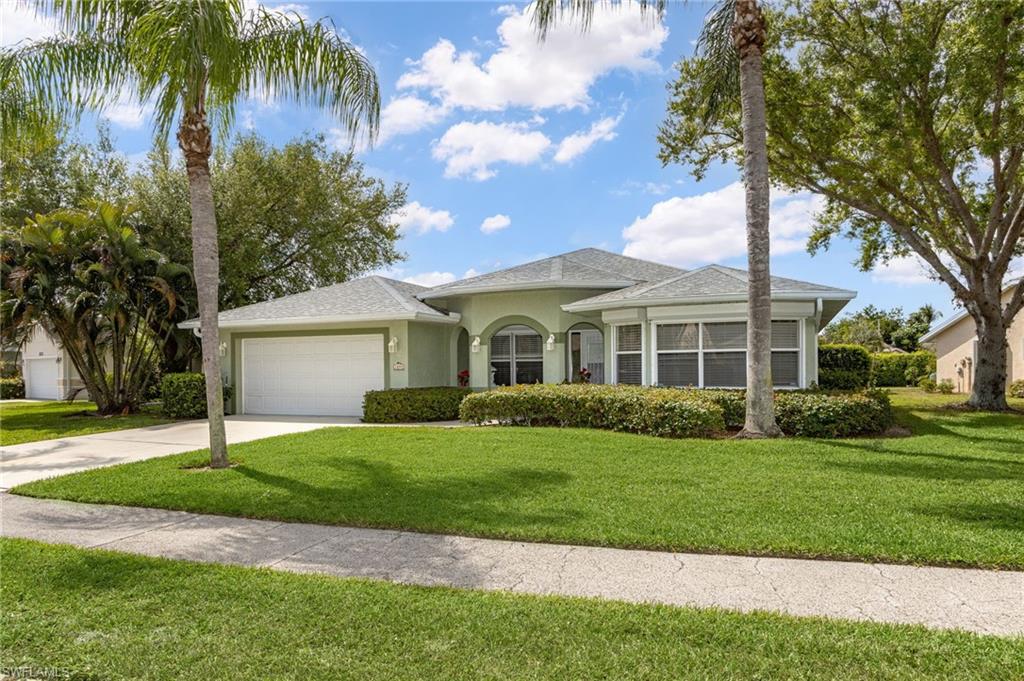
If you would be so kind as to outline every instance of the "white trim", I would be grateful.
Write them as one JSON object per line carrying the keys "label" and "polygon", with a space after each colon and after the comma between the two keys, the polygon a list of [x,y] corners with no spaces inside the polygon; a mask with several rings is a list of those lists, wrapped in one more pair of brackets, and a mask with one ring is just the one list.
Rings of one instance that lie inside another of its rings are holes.
{"label": "white trim", "polygon": [[[924,343],[933,341],[937,336],[960,321],[970,316],[966,309],[962,309],[961,311],[936,326],[928,331],[919,339],[919,343]],[[1000,298],[1016,286],[1024,283],[1024,279],[1017,279],[1005,285],[1000,294]]]}
{"label": "white trim", "polygon": [[[740,294],[691,296],[681,296],[645,299],[641,298],[631,298],[605,302],[590,303],[586,300],[566,304],[561,306],[562,310],[568,312],[577,312],[613,309],[628,307],[650,307],[691,303],[741,302],[747,300],[747,293]],[[856,292],[850,291],[830,292],[804,291],[798,292],[772,292],[771,300],[788,301],[792,300],[813,302],[818,298],[825,300],[853,300],[856,296]]]}
{"label": "white trim", "polygon": [[648,337],[645,324],[641,321],[633,321],[612,324],[610,325],[612,330],[611,334],[612,366],[611,380],[610,384],[615,385],[619,385],[618,374],[618,356],[620,353],[618,349],[618,328],[628,326],[639,326],[641,331],[640,351],[624,351],[620,354],[640,355],[641,361],[641,380],[640,385],[645,386],[649,385],[646,375],[647,355],[648,354],[646,350]]}
{"label": "white trim", "polygon": [[[309,317],[300,317],[242,320],[225,320],[218,323],[218,328],[263,327],[287,327],[297,325],[322,325],[342,323],[379,322],[406,320],[428,322],[455,325],[461,321],[461,314],[453,312],[446,316],[428,314],[421,312],[411,312],[383,316],[378,314],[348,315]],[[179,328],[186,329],[192,329],[199,328],[199,319],[194,319],[179,323]]]}

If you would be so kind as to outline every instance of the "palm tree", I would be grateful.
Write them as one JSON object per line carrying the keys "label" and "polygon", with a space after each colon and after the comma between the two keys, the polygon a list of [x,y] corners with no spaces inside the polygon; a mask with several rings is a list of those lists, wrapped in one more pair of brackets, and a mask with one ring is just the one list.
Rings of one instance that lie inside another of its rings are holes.
{"label": "palm tree", "polygon": [[214,132],[228,132],[238,103],[242,98],[268,94],[298,103],[330,109],[353,137],[363,131],[371,141],[377,133],[380,105],[376,74],[364,55],[337,34],[329,22],[306,23],[301,17],[262,9],[247,13],[241,0],[40,0],[41,9],[54,15],[65,34],[20,48],[26,91],[40,93],[54,110],[76,112],[89,108],[100,108],[127,95],[138,102],[152,104],[156,139],[165,141],[175,127],[189,178],[194,273],[197,289],[210,435],[211,467],[228,466],[224,426],[218,326],[219,261],[217,231],[209,164]]}
{"label": "palm tree", "polygon": [[[769,250],[769,185],[766,140],[765,100],[762,67],[763,48],[766,34],[764,16],[756,0],[720,0],[709,14],[698,41],[697,52],[701,65],[704,84],[701,90],[705,105],[702,123],[707,130],[718,119],[723,102],[738,96],[741,103],[743,135],[743,174],[745,189],[748,265],[747,385],[745,427],[737,437],[759,438],[780,436],[781,432],[775,422],[771,373],[771,312]],[[597,0],[535,0],[533,19],[538,35],[543,39],[549,29],[562,18],[567,17],[585,29],[589,26]],[[665,10],[666,0],[637,0],[641,10],[659,15]],[[609,4],[619,4],[622,0],[607,0]]]}

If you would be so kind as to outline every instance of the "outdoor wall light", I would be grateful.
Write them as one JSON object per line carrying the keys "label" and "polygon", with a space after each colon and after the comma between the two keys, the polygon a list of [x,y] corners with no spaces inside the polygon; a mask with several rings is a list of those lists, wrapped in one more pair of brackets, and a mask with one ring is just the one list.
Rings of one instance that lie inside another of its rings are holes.
{"label": "outdoor wall light", "polygon": [[399,345],[399,340],[397,337],[393,337],[388,344],[388,349],[389,353],[393,353],[397,352]]}
{"label": "outdoor wall light", "polygon": [[549,351],[554,350],[555,346],[555,338],[553,334],[550,334],[547,339],[546,344],[546,349]]}
{"label": "outdoor wall light", "polygon": [[227,347],[227,343],[225,342],[220,342],[219,345],[219,355],[223,357],[226,353]]}
{"label": "outdoor wall light", "polygon": [[476,353],[480,351],[481,344],[480,337],[476,336],[472,342],[470,348],[471,346],[471,352]]}

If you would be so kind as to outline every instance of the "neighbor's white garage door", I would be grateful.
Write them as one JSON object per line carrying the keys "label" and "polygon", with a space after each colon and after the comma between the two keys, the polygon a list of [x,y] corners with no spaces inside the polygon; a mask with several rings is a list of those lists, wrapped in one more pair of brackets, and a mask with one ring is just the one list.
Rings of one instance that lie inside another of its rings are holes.
{"label": "neighbor's white garage door", "polygon": [[26,397],[34,399],[51,399],[55,400],[60,398],[60,390],[58,382],[59,374],[59,365],[56,357],[25,358],[24,366],[26,377]]}
{"label": "neighbor's white garage door", "polygon": [[361,416],[363,396],[366,391],[384,389],[384,344],[382,335],[351,335],[347,336],[317,336],[292,338],[244,339],[242,343],[242,413],[255,414]]}

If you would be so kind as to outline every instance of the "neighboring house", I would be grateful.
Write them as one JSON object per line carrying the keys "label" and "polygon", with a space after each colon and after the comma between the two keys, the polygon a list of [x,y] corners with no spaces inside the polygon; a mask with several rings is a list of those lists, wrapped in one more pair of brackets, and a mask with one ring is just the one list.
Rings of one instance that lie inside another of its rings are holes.
{"label": "neighboring house", "polygon": [[[459,371],[469,370],[471,388],[570,380],[587,368],[593,382],[716,387],[744,387],[745,371],[747,272],[714,265],[691,271],[587,248],[432,288],[371,276],[223,312],[219,318],[225,382],[234,386],[235,413],[317,415],[360,415],[364,392],[374,389],[455,385]],[[772,368],[775,383],[782,388],[804,388],[817,380],[817,334],[856,293],[774,276],[772,281],[774,350]],[[197,330],[199,320],[190,320],[180,326]]]}
{"label": "neighboring house", "polygon": [[65,399],[72,390],[78,390],[84,387],[79,375],[66,353],[44,329],[36,325],[21,351],[21,369],[25,384],[25,397],[35,399]]}
{"label": "neighboring house", "polygon": [[[972,391],[974,368],[977,364],[978,345],[976,324],[966,311],[962,311],[927,332],[920,340],[921,344],[934,350],[937,357],[937,381],[948,380],[953,381],[956,391],[966,393]],[[1024,380],[1024,316],[1017,314],[1007,331],[1007,381]],[[1006,305],[1012,293],[1022,283],[1018,280],[1003,288],[1001,304]]]}

